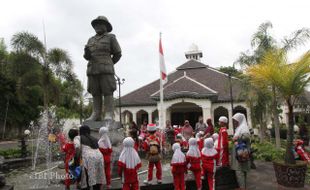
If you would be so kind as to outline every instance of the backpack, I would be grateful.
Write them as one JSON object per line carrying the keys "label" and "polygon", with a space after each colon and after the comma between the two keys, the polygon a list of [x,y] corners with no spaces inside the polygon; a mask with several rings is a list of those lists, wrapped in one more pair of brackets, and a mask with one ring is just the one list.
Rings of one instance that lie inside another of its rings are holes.
{"label": "backpack", "polygon": [[150,148],[149,154],[150,153],[152,155],[160,154],[159,153],[159,143],[155,140],[150,140],[149,144]]}
{"label": "backpack", "polygon": [[247,146],[243,141],[239,141],[235,148],[236,152],[236,159],[240,162],[246,162],[250,160],[250,151]]}

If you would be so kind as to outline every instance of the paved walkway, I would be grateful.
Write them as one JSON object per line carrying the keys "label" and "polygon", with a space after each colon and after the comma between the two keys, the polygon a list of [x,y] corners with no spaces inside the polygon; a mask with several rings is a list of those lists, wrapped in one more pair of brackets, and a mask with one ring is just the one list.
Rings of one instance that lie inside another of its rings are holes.
{"label": "paved walkway", "polygon": [[310,190],[310,185],[307,185],[303,188],[286,188],[277,184],[276,178],[275,176],[272,162],[262,162],[256,161],[255,164],[256,162],[257,169],[253,170],[249,173],[248,184],[248,189],[251,190],[291,190],[295,189],[300,190]]}
{"label": "paved walkway", "polygon": [[[248,190],[292,190],[297,188],[286,188],[277,184],[274,172],[273,166],[271,162],[264,162],[256,161],[257,169],[255,170],[251,170],[249,174],[248,181]],[[22,180],[25,180],[29,181],[30,180],[26,178],[25,179],[25,175],[19,175],[20,177],[9,180],[8,179],[9,183],[15,182],[15,190],[26,190],[29,188],[25,188],[23,184],[27,182]],[[64,189],[64,188],[63,184],[59,184],[59,181],[54,183],[55,184],[51,186],[53,187],[46,188],[50,190],[55,190]],[[166,182],[171,181],[171,180],[169,176],[170,175],[170,171],[168,167],[163,167],[164,170],[163,175],[169,180]],[[299,188],[296,190],[310,190],[310,185],[307,185],[303,188]],[[146,178],[146,174],[144,173],[139,177],[141,182]],[[56,170],[60,173],[58,174],[65,172],[62,170],[58,169]],[[119,181],[115,181],[114,183],[118,184],[116,186],[120,185]],[[73,184],[71,190],[75,187]],[[37,184],[38,183],[33,181],[33,182]],[[34,188],[37,189],[41,189],[39,188]],[[14,181],[18,180],[18,182]]]}

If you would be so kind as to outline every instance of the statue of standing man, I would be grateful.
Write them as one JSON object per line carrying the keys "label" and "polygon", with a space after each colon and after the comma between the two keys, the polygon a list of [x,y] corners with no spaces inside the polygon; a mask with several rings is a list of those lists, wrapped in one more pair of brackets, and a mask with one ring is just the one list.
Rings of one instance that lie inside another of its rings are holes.
{"label": "statue of standing man", "polygon": [[116,85],[114,66],[120,59],[122,55],[120,46],[114,34],[110,33],[112,30],[112,26],[108,20],[105,16],[99,16],[90,23],[94,29],[96,34],[88,40],[87,44],[84,49],[84,58],[88,60],[87,71],[88,82],[87,86],[87,90],[93,97],[93,107],[91,116],[86,120],[93,121],[101,121],[102,109],[102,96],[104,96],[104,103],[105,115],[104,119],[113,119],[114,114],[113,105],[114,100],[113,97],[113,93],[116,89]]}

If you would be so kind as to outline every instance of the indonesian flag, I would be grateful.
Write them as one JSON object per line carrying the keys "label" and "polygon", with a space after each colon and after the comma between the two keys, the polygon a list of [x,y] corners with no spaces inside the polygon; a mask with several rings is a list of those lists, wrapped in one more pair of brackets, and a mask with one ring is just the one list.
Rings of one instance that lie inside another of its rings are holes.
{"label": "indonesian flag", "polygon": [[163,81],[163,85],[164,84],[168,82],[166,69],[165,64],[163,50],[161,41],[161,37],[160,36],[159,45],[159,52],[160,58],[159,56],[160,64],[160,74],[161,80]]}

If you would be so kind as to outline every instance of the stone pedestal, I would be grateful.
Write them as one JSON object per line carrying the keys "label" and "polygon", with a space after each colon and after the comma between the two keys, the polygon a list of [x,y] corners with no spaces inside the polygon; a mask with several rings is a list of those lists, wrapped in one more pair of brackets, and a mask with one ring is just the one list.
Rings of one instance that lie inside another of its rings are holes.
{"label": "stone pedestal", "polygon": [[109,136],[112,146],[112,151],[113,149],[112,156],[112,165],[111,170],[112,168],[112,174],[111,172],[112,178],[117,176],[117,163],[122,147],[121,145],[124,138],[124,129],[121,127],[120,122],[116,122],[113,120],[104,120],[102,121],[86,121],[82,124],[89,126],[91,129],[91,135],[98,139],[100,138],[99,133],[99,129],[104,126],[108,128],[109,130],[108,136]]}

